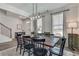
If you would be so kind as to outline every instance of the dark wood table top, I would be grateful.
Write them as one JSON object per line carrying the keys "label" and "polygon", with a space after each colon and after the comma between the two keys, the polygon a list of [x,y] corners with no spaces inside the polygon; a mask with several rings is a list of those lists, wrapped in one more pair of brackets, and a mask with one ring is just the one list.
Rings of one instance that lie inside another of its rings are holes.
{"label": "dark wood table top", "polygon": [[[45,42],[44,45],[50,48],[51,48],[55,47],[50,44],[52,43],[49,44]],[[33,38],[40,39],[46,39],[42,37],[31,37],[31,41]],[[43,43],[39,43],[37,44],[41,44]],[[26,35],[25,35],[23,36],[28,36]],[[29,39],[28,38],[28,40],[29,40]]]}

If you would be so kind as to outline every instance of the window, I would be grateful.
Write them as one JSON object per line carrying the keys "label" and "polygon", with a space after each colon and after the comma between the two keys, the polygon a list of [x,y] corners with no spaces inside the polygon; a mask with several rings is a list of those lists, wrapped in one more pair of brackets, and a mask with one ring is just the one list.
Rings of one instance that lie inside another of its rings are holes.
{"label": "window", "polygon": [[42,33],[42,18],[38,18],[37,21],[37,31],[38,33]]}
{"label": "window", "polygon": [[60,13],[59,13],[52,15],[52,30],[53,34],[55,34],[57,36],[63,36],[63,12],[62,12]]}
{"label": "window", "polygon": [[34,20],[32,16],[31,21],[31,32],[34,32],[34,25],[33,27],[34,23],[33,22]]}

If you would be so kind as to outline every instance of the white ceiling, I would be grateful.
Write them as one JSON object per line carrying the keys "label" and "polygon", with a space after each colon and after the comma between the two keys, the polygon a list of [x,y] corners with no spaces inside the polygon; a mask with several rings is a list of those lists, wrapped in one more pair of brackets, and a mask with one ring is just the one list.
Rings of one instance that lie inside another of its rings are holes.
{"label": "white ceiling", "polygon": [[[68,4],[66,3],[39,3],[38,2],[37,7],[38,12],[43,12],[47,10],[51,10],[62,7]],[[30,16],[33,12],[33,4],[31,3],[7,3],[10,5],[24,11],[30,14]]]}

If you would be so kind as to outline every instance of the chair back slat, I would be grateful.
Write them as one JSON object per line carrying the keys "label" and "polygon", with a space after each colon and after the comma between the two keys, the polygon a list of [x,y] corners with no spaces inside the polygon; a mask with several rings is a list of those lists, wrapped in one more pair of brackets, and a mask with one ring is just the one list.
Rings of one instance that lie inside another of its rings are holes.
{"label": "chair back slat", "polygon": [[39,38],[34,38],[32,39],[35,46],[35,48],[39,48],[44,47],[44,45],[45,39]]}
{"label": "chair back slat", "polygon": [[31,44],[31,37],[29,36],[23,36],[23,41],[24,45],[29,44]]}
{"label": "chair back slat", "polygon": [[18,45],[23,43],[22,35],[25,35],[25,32],[15,32],[15,37],[17,41],[17,43]]}

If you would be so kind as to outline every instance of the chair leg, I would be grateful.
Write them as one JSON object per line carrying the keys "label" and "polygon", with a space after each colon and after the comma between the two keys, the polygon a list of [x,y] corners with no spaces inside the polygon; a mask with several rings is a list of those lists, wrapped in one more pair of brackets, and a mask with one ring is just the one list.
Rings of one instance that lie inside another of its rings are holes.
{"label": "chair leg", "polygon": [[22,56],[24,56],[25,50],[25,48],[24,48]]}
{"label": "chair leg", "polygon": [[28,56],[30,56],[30,50],[28,50]]}
{"label": "chair leg", "polygon": [[52,53],[50,51],[49,56],[52,56]]}
{"label": "chair leg", "polygon": [[20,53],[21,55],[22,46],[21,44],[20,47]]}
{"label": "chair leg", "polygon": [[19,46],[18,44],[16,50],[17,51],[19,47]]}

